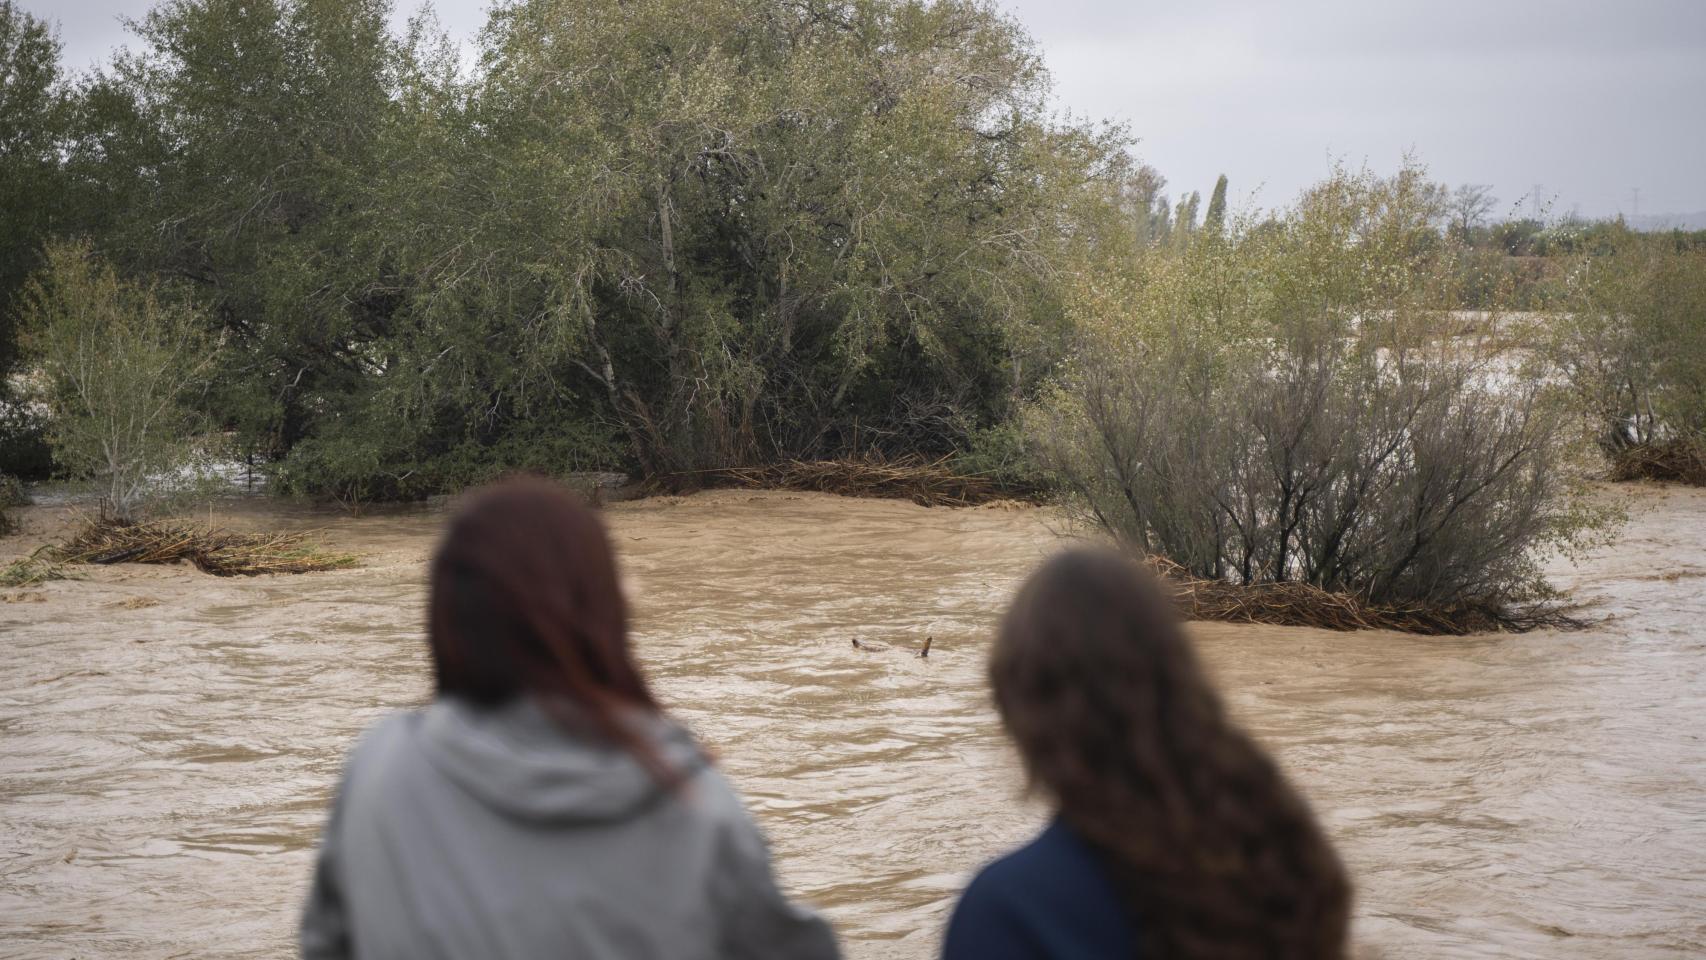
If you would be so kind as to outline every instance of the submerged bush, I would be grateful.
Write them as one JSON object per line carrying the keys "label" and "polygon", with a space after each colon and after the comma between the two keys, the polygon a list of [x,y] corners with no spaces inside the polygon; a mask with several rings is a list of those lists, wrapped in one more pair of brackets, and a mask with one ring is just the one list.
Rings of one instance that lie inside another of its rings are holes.
{"label": "submerged bush", "polygon": [[0,473],[0,508],[23,506],[30,504],[31,499],[22,482],[17,478],[4,473]]}
{"label": "submerged bush", "polygon": [[1245,584],[1301,582],[1384,606],[1495,610],[1549,596],[1538,565],[1544,549],[1573,542],[1601,520],[1583,508],[1561,468],[1565,439],[1559,412],[1535,385],[1513,381],[1495,343],[1499,317],[1482,317],[1471,327],[1461,320],[1455,247],[1431,229],[1433,196],[1416,170],[1388,180],[1340,174],[1306,195],[1295,211],[1172,258],[1145,260],[1136,271],[1104,273],[1088,282],[1077,304],[1083,338],[1058,387],[1025,415],[1039,456],[1084,516],[1139,552],[1167,558],[1195,577]]}
{"label": "submerged bush", "polygon": [[1570,267],[1556,306],[1535,328],[1539,373],[1557,379],[1620,479],[1647,477],[1706,483],[1706,251],[1684,248],[1664,237],[1651,237],[1625,232],[1601,250],[1578,258]]}

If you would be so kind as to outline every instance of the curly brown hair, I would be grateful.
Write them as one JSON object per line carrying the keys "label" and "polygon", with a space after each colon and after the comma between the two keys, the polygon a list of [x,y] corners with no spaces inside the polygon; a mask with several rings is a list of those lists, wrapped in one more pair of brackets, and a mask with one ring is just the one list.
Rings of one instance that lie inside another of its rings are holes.
{"label": "curly brown hair", "polygon": [[1308,807],[1266,753],[1230,720],[1200,664],[1160,583],[1134,563],[1110,551],[1073,550],[1047,561],[1025,584],[1003,620],[989,666],[997,708],[1024,761],[1032,786],[1054,799],[1063,821],[1102,854],[1137,921],[1143,956],[1168,960],[1243,958],[1331,960],[1345,956],[1350,894],[1347,874]]}

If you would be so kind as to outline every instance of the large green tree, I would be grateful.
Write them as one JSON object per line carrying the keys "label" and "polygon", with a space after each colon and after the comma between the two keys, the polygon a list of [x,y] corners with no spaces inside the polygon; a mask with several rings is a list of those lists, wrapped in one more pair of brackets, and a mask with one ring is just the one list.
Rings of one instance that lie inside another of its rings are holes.
{"label": "large green tree", "polygon": [[466,81],[416,44],[404,58],[402,112],[392,129],[399,174],[384,186],[385,257],[398,276],[382,361],[363,373],[356,417],[322,418],[294,457],[301,477],[338,484],[376,437],[407,444],[410,482],[441,473],[444,464],[512,462],[542,449],[569,463],[579,450],[621,459],[654,476],[691,477],[694,471],[760,459],[844,452],[858,445],[940,446],[997,417],[1052,361],[1062,321],[1055,291],[1061,265],[1103,232],[1122,229],[1113,197],[1129,173],[1118,132],[1052,125],[1043,107],[1047,80],[1023,32],[981,4],[961,3],[782,4],[771,0],[525,1],[495,8],[475,75]]}
{"label": "large green tree", "polygon": [[67,166],[85,186],[100,253],[126,271],[189,281],[228,345],[211,397],[215,414],[290,487],[353,496],[413,496],[469,482],[499,469],[622,466],[685,483],[707,467],[876,447],[943,450],[997,420],[1047,372],[1063,344],[1062,280],[1089,248],[1131,239],[1123,198],[1145,177],[1128,161],[1122,131],[1054,122],[1046,110],[1047,76],[1021,28],[979,1],[515,0],[495,5],[470,67],[426,19],[394,39],[379,0],[165,0],[137,24],[142,45],[81,85]]}
{"label": "large green tree", "polygon": [[376,184],[385,174],[377,146],[394,114],[396,48],[387,31],[388,6],[371,0],[164,0],[135,26],[144,44],[84,88],[83,161],[91,179],[114,194],[116,213],[104,227],[104,246],[115,261],[134,271],[189,281],[212,308],[212,318],[234,343],[216,395],[218,413],[241,433],[251,451],[276,457],[309,433],[316,418],[340,413],[331,399],[358,388],[379,357],[393,297],[374,216]]}
{"label": "large green tree", "polygon": [[28,276],[40,265],[42,241],[58,226],[66,192],[60,160],[69,108],[59,66],[60,45],[49,24],[18,7],[12,0],[0,0],[0,392],[16,360],[16,298]]}

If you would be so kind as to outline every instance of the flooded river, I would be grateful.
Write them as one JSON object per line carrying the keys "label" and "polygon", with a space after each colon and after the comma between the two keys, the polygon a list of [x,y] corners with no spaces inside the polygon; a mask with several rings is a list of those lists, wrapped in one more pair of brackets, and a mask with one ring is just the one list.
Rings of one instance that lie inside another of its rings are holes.
{"label": "flooded river", "polygon": [[[1607,620],[1586,631],[1453,640],[1203,624],[1193,630],[1240,716],[1272,747],[1317,805],[1358,881],[1357,952],[1366,957],[1677,957],[1706,955],[1706,491],[1637,488],[1623,540],[1558,577]],[[292,955],[294,924],[329,792],[351,738],[381,712],[420,701],[428,688],[420,625],[424,564],[443,514],[422,511],[348,519],[284,506],[243,506],[231,524],[325,526],[324,543],[365,555],[360,569],[298,577],[222,581],[186,569],[98,568],[85,580],[2,594],[0,606],[0,957],[283,957]],[[976,865],[1035,830],[1043,811],[1020,798],[1016,770],[985,695],[982,672],[990,624],[1019,578],[1058,543],[1045,513],[1029,510],[929,510],[902,503],[723,492],[613,507],[608,513],[637,602],[638,648],[664,698],[716,751],[772,839],[784,884],[831,916],[854,960],[932,957],[955,892]],[[18,554],[53,530],[57,508],[35,507],[0,554]],[[890,644],[888,652],[854,650],[852,637]],[[928,661],[907,655],[929,635],[936,639]]]}

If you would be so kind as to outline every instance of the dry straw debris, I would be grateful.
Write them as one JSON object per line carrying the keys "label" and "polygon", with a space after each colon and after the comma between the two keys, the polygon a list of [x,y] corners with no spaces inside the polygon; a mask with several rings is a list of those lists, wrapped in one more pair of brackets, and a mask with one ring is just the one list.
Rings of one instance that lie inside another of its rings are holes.
{"label": "dry straw debris", "polygon": [[27,557],[15,561],[0,569],[0,587],[27,587],[50,581],[68,579],[58,563],[53,561],[53,548],[43,546]]}
{"label": "dry straw debris", "polygon": [[63,563],[111,564],[122,563],[165,564],[187,561],[203,572],[218,576],[251,576],[268,574],[317,572],[352,566],[356,561],[355,555],[326,552],[308,543],[308,533],[238,533],[177,521],[127,523],[108,518],[92,520],[53,553]]}
{"label": "dry straw debris", "polygon": [[970,507],[1013,498],[1016,491],[1005,489],[988,477],[958,473],[950,465],[950,458],[930,459],[914,455],[891,459],[875,455],[834,460],[807,461],[793,460],[774,464],[713,470],[691,475],[702,482],[733,485],[757,489],[785,489],[823,492],[846,496],[909,500],[924,506]]}
{"label": "dry straw debris", "polygon": [[1697,444],[1681,440],[1671,442],[1643,444],[1627,448],[1615,456],[1611,477],[1616,481],[1651,480],[1682,483],[1697,486],[1706,486],[1706,450]]}
{"label": "dry straw debris", "polygon": [[1471,605],[1441,609],[1376,606],[1353,595],[1331,592],[1307,583],[1291,582],[1244,584],[1198,578],[1166,558],[1150,557],[1145,562],[1174,589],[1181,615],[1190,620],[1309,627],[1339,631],[1388,630],[1427,635],[1462,635],[1487,632],[1523,632],[1543,627],[1572,628],[1583,624],[1564,610],[1544,605],[1517,609]]}

